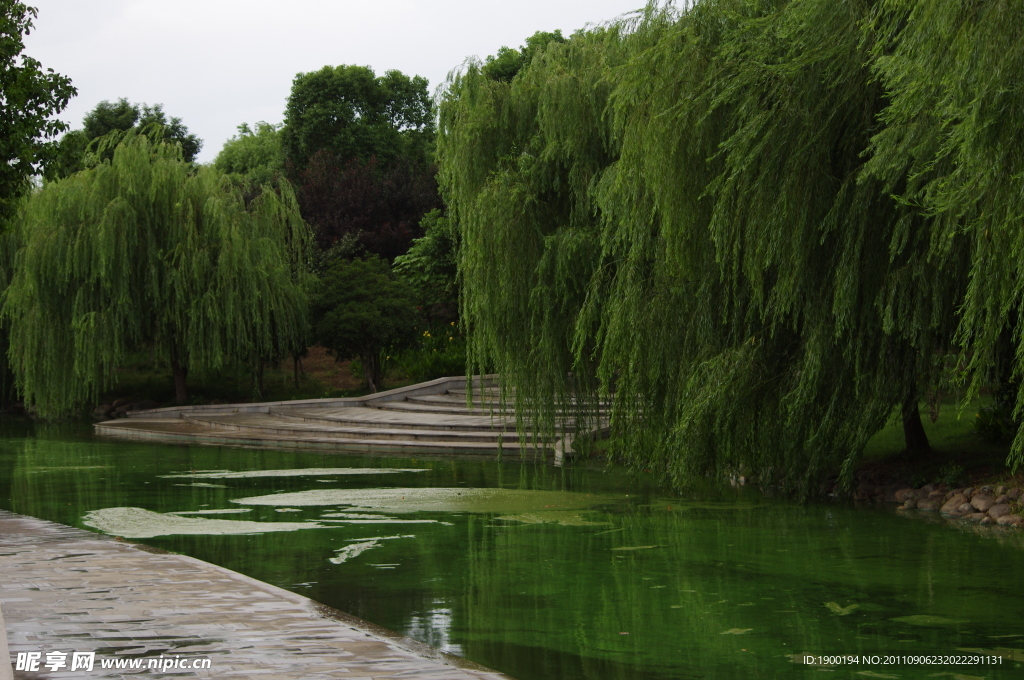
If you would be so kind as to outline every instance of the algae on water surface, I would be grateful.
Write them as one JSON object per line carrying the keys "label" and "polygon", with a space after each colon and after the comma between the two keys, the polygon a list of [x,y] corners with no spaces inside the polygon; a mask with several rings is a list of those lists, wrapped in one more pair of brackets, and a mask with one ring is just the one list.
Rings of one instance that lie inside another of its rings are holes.
{"label": "algae on water surface", "polygon": [[290,531],[317,528],[335,528],[335,525],[327,525],[314,522],[265,522],[195,518],[154,512],[136,507],[113,507],[88,512],[83,519],[84,524],[108,534],[129,538],[147,538],[170,535],[227,535]]}
{"label": "algae on water surface", "polygon": [[346,475],[391,474],[407,472],[427,472],[429,469],[417,468],[302,468],[298,469],[260,470],[237,471],[223,470],[180,473],[158,476],[164,478],[217,479],[238,479],[247,478]]}
{"label": "algae on water surface", "polygon": [[301,492],[274,494],[235,499],[230,502],[247,505],[290,506],[349,506],[353,508],[400,513],[422,512],[525,513],[549,510],[560,511],[588,508],[621,500],[621,496],[554,491],[489,488],[382,488],[378,489],[319,489]]}

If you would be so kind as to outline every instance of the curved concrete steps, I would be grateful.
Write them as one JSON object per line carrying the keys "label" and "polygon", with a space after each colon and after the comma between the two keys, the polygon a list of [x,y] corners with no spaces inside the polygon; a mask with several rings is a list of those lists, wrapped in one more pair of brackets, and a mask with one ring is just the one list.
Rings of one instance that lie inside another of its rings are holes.
{"label": "curved concrete steps", "polygon": [[475,416],[453,417],[435,414],[404,413],[379,409],[346,409],[311,409],[286,411],[282,409],[272,409],[269,413],[284,419],[337,426],[376,427],[388,428],[396,425],[414,428],[449,431],[453,430],[510,432],[515,431],[515,419],[493,419],[487,416]]}
{"label": "curved concrete steps", "polygon": [[498,456],[506,453],[560,459],[571,451],[570,421],[560,424],[558,437],[539,441],[531,437],[520,438],[516,431],[514,413],[496,409],[496,392],[492,377],[475,378],[474,401],[490,401],[473,407],[466,404],[466,378],[444,378],[361,398],[310,400],[291,402],[182,407],[133,412],[130,417],[95,424],[96,433],[113,437],[252,447],[335,449],[340,452],[390,453],[408,455],[469,455]]}

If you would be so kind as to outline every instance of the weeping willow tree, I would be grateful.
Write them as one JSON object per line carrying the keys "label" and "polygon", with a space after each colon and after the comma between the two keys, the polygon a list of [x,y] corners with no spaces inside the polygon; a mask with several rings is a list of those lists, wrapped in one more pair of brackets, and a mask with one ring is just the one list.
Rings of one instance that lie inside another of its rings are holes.
{"label": "weeping willow tree", "polygon": [[[936,356],[960,349],[972,357],[975,376],[992,364],[1007,301],[1003,293],[1017,275],[981,269],[985,251],[997,258],[1014,251],[979,246],[976,237],[988,224],[970,228],[962,197],[976,198],[978,174],[996,175],[1007,193],[1021,177],[1020,128],[1005,108],[1022,104],[1016,76],[986,74],[990,85],[964,91],[956,82],[1003,53],[1000,40],[986,41],[984,32],[1000,30],[1009,42],[1022,15],[1018,3],[994,3],[987,27],[968,4],[946,3],[941,11],[924,2],[705,0],[684,11],[654,5],[636,17],[550,45],[507,83],[489,79],[475,63],[450,79],[442,101],[439,146],[442,184],[454,217],[462,229],[463,313],[475,365],[494,364],[535,428],[552,427],[559,406],[592,393],[615,395],[611,430],[621,455],[638,467],[655,469],[680,485],[700,476],[753,471],[762,483],[810,494],[823,477],[840,470],[848,481],[860,450],[900,406],[909,448],[928,448],[916,406],[922,389],[933,377]],[[937,60],[943,38],[966,22],[971,26],[958,48],[973,59],[952,68],[956,52]],[[961,141],[952,129],[969,118],[972,105],[991,115]],[[1015,140],[998,171],[984,165],[998,147],[997,131]],[[993,192],[991,204],[968,210],[989,221],[993,211],[1020,216]],[[964,172],[960,142],[974,144],[974,170]],[[950,33],[932,30],[931,14],[942,14]],[[980,94],[1004,96],[988,108]]]}
{"label": "weeping willow tree", "polygon": [[44,416],[62,415],[91,401],[114,380],[116,368],[137,348],[152,347],[170,362],[178,402],[187,401],[186,378],[189,368],[218,368],[230,360],[252,363],[278,356],[301,343],[307,329],[305,286],[310,235],[287,184],[277,192],[266,190],[249,203],[216,169],[203,167],[196,170],[182,159],[180,148],[130,133],[118,143],[111,159],[62,180],[47,184],[27,200],[17,223],[21,245],[15,257],[14,274],[4,299],[3,315],[11,327],[9,355],[21,395]]}
{"label": "weeping willow tree", "polygon": [[[937,3],[884,0],[869,26],[877,38],[872,50],[872,67],[891,99],[880,117],[882,128],[874,137],[865,174],[883,180],[888,191],[929,218],[929,258],[943,269],[968,254],[969,277],[966,291],[959,302],[961,314],[957,338],[965,351],[973,394],[990,384],[997,399],[1013,410],[1017,423],[1024,419],[1024,316],[1020,313],[1024,297],[1024,39],[1024,1],[1008,0]],[[1018,429],[1008,461],[1016,469],[1024,460],[1024,431]]]}

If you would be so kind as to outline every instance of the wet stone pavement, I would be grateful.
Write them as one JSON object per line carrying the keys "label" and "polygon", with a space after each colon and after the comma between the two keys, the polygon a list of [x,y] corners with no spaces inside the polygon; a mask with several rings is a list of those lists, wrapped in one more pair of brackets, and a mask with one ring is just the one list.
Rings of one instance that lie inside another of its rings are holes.
{"label": "wet stone pavement", "polygon": [[[60,678],[195,677],[285,679],[342,678],[352,680],[387,678],[414,678],[426,680],[509,680],[506,676],[411,641],[293,593],[190,557],[160,552],[60,524],[0,511],[0,599],[12,660],[21,652],[41,654],[39,672],[15,671],[14,678]],[[209,669],[148,669],[148,660],[161,658],[210,659]],[[73,652],[96,653],[92,672],[70,671]],[[141,669],[101,668],[102,660],[127,661],[141,659]],[[46,670],[47,652],[67,652],[64,668]]]}

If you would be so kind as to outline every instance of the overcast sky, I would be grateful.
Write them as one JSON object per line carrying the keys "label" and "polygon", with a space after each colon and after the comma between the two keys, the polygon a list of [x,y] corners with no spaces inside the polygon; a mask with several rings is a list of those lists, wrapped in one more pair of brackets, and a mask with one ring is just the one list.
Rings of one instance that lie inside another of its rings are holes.
{"label": "overcast sky", "polygon": [[26,54],[73,80],[79,94],[59,117],[79,129],[84,115],[101,101],[124,97],[136,103],[163,104],[168,115],[180,117],[188,128],[205,141],[198,160],[211,161],[241,122],[281,122],[292,80],[297,73],[316,70],[326,65],[353,64],[370,66],[379,74],[391,69],[428,78],[432,90],[469,56],[485,57],[504,45],[517,47],[536,31],[561,29],[565,35],[588,24],[599,24],[642,7],[645,0],[392,0],[388,2],[359,0],[26,0],[40,11],[32,34],[26,38]]}

